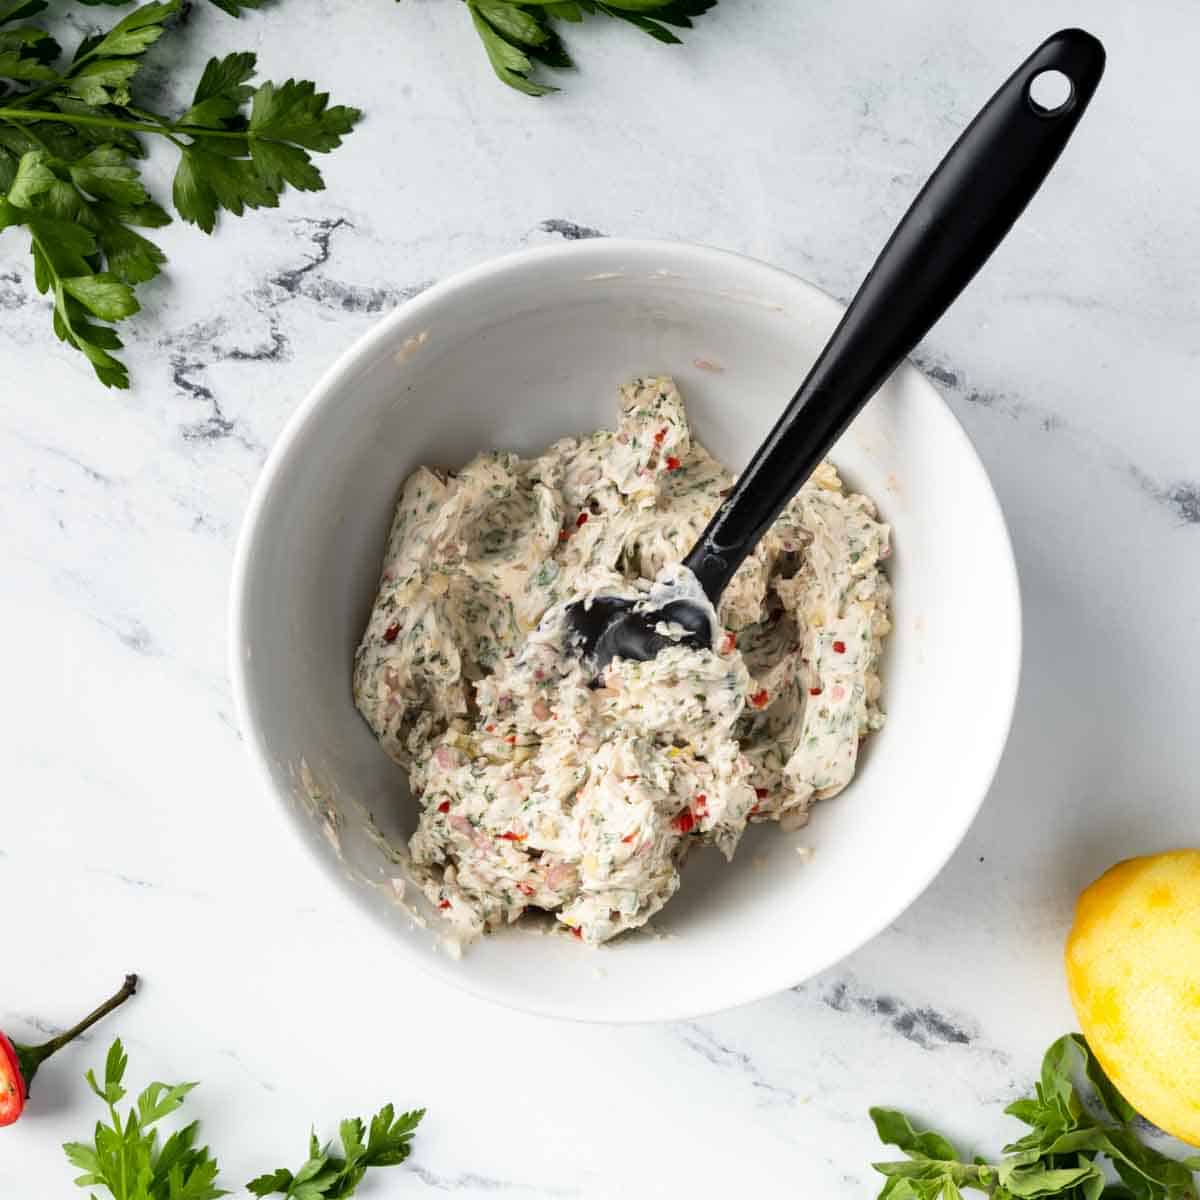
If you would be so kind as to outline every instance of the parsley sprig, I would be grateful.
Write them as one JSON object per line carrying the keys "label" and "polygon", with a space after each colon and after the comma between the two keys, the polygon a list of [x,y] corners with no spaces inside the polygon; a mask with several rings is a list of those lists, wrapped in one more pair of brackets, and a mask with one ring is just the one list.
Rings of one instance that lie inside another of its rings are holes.
{"label": "parsley sprig", "polygon": [[[166,256],[141,230],[164,226],[172,218],[150,195],[139,173],[147,136],[165,139],[180,153],[171,196],[177,215],[211,233],[221,210],[240,216],[248,208],[276,207],[284,189],[321,190],[325,183],[311,156],[335,149],[361,116],[357,109],[334,105],[309,81],[251,84],[257,62],[254,53],[237,53],[209,60],[186,112],[172,117],[138,105],[133,88],[147,52],[173,24],[183,0],[152,0],[124,16],[109,29],[83,38],[68,63],[61,63],[62,49],[46,30],[26,22],[47,8],[49,0],[0,0],[0,232],[17,227],[29,234],[36,288],[52,297],[54,333],[86,356],[106,386],[128,387],[128,372],[115,353],[123,344],[112,326],[139,311],[136,288],[159,274]],[[212,0],[233,16],[263,0]],[[86,0],[107,5],[122,0]]]}
{"label": "parsley sprig", "polygon": [[533,78],[537,65],[568,69],[575,66],[557,31],[555,21],[579,23],[589,16],[605,16],[630,23],[662,43],[677,44],[681,41],[671,28],[692,28],[693,20],[715,6],[718,0],[465,0],[475,27],[495,74],[508,86],[536,97],[559,89]]}
{"label": "parsley sprig", "polygon": [[97,1122],[93,1143],[69,1142],[63,1148],[70,1162],[84,1173],[74,1180],[80,1188],[106,1187],[114,1200],[214,1200],[229,1193],[214,1186],[219,1166],[206,1147],[196,1147],[197,1121],[177,1130],[159,1146],[157,1123],[179,1109],[196,1083],[170,1085],[154,1082],[142,1091],[123,1119],[116,1108],[127,1094],[122,1083],[129,1060],[119,1039],[112,1044],[106,1059],[103,1087],[90,1069],[86,1076],[90,1088],[108,1107],[109,1123]]}
{"label": "parsley sprig", "polygon": [[[1029,1133],[1004,1148],[1004,1157],[996,1163],[979,1158],[967,1162],[949,1141],[937,1133],[917,1130],[902,1112],[878,1107],[869,1110],[881,1140],[903,1151],[908,1159],[873,1164],[887,1178],[878,1200],[960,1200],[964,1189],[980,1191],[996,1200],[1022,1200],[1033,1197],[1063,1200],[1198,1200],[1194,1173],[1200,1170],[1200,1156],[1179,1160],[1170,1157],[1140,1139],[1134,1127],[1136,1113],[1113,1085],[1081,1036],[1073,1033],[1057,1040],[1046,1053],[1034,1095],[1017,1101],[1004,1110],[1031,1128]],[[1107,1159],[1121,1183],[1111,1183],[1101,1164]]]}
{"label": "parsley sprig", "polygon": [[[107,1107],[109,1120],[97,1122],[92,1143],[70,1142],[63,1147],[70,1162],[83,1173],[75,1181],[80,1188],[105,1188],[113,1200],[218,1200],[229,1193],[217,1186],[218,1164],[207,1146],[196,1146],[199,1124],[194,1121],[173,1133],[160,1145],[158,1123],[178,1110],[197,1084],[150,1083],[122,1117],[117,1107],[126,1096],[124,1081],[128,1057],[119,1038],[108,1051],[102,1086],[92,1070],[85,1075],[90,1087]],[[245,1186],[255,1196],[283,1195],[291,1200],[340,1200],[353,1195],[368,1169],[397,1165],[408,1159],[414,1134],[425,1113],[423,1109],[396,1115],[390,1103],[377,1113],[367,1128],[357,1117],[343,1121],[339,1131],[344,1155],[335,1154],[312,1135],[309,1160],[295,1173],[283,1169],[258,1177]]]}
{"label": "parsley sprig", "polygon": [[368,1168],[398,1165],[408,1158],[414,1133],[425,1113],[423,1109],[404,1113],[397,1117],[389,1103],[372,1119],[368,1131],[359,1118],[344,1120],[339,1129],[343,1155],[332,1153],[330,1145],[321,1146],[315,1134],[311,1135],[308,1161],[296,1172],[280,1169],[251,1181],[247,1186],[252,1195],[263,1197],[278,1194],[293,1200],[336,1200],[353,1195]]}

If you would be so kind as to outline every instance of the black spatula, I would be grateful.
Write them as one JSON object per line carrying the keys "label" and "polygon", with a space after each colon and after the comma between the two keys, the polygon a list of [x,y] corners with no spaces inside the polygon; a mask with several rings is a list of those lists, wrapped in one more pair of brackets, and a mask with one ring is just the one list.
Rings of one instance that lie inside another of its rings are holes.
{"label": "black spatula", "polygon": [[[1068,29],[1051,36],[1013,73],[954,144],[908,210],[862,284],[830,340],[773,430],[758,450],[682,564],[691,571],[714,609],[736,570],[871,396],[946,310],[1007,234],[1058,158],[1099,84],[1106,58],[1101,42],[1082,30]],[[706,605],[686,598],[655,600],[603,596],[573,603],[567,612],[568,643],[576,647],[596,674],[615,657],[648,661],[670,643],[711,648],[715,631]],[[1050,109],[1033,97],[1039,83],[1054,79],[1070,89],[1060,103]],[[668,637],[656,629],[664,621],[683,626],[683,636]]]}

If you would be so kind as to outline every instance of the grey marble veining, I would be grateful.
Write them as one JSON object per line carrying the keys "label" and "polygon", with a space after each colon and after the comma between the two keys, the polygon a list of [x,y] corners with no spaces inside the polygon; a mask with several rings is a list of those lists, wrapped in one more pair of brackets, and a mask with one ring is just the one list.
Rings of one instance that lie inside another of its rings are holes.
{"label": "grey marble veining", "polygon": [[[310,75],[369,116],[342,150],[322,161],[329,188],[223,224],[213,240],[178,224],[160,232],[171,263],[125,331],[135,390],[105,394],[75,354],[55,342],[19,236],[0,234],[0,550],[4,565],[6,784],[0,844],[6,947],[0,1026],[27,1041],[67,1025],[136,969],[146,984],[120,1016],[42,1071],[27,1118],[0,1136],[0,1195],[71,1195],[71,1170],[58,1149],[99,1115],[80,1078],[118,1031],[130,1047],[132,1079],[203,1079],[187,1105],[221,1156],[227,1187],[302,1156],[307,1133],[388,1101],[430,1107],[411,1166],[381,1177],[372,1196],[870,1196],[875,1146],[867,1105],[898,1103],[977,1149],[996,1148],[1012,1130],[1000,1108],[1032,1083],[1043,1047],[1071,1025],[1060,955],[1074,895],[1097,872],[1126,853],[1200,842],[1196,594],[1200,594],[1200,255],[1193,54],[1200,14],[1192,2],[922,0],[910,5],[723,0],[678,50],[603,24],[569,32],[581,66],[559,97],[531,102],[492,81],[461,6],[432,0],[283,2],[233,23],[203,4],[152,80],[164,103],[180,103],[208,53],[255,47],[265,75]],[[780,264],[845,299],[943,149],[1014,63],[1053,28],[1082,21],[1107,41],[1110,72],[1072,147],[1013,235],[916,355],[977,444],[1004,504],[1019,558],[1027,622],[1022,696],[1010,744],[988,803],[947,870],[888,931],[823,977],[748,1008],[678,1025],[619,1029],[567,1026],[491,1009],[397,969],[376,937],[282,832],[243,755],[225,677],[225,603],[233,544],[250,489],[282,424],[330,361],[383,314],[451,272],[528,245],[602,235],[678,237],[728,247]],[[151,169],[162,194],[170,157],[156,153]]]}

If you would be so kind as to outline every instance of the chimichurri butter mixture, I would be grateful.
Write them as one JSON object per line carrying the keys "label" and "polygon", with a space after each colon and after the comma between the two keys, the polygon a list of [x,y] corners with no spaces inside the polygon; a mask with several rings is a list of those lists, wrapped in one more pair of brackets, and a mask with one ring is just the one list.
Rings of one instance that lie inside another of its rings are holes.
{"label": "chimichurri butter mixture", "polygon": [[675,893],[685,855],[697,844],[714,843],[730,858],[748,821],[779,820],[787,829],[803,825],[812,802],[841,792],[854,773],[860,738],[882,724],[876,666],[888,624],[890,588],[880,564],[889,555],[889,531],[869,498],[846,492],[832,464],[822,464],[741,568],[719,605],[723,631],[712,652],[671,645],[650,662],[615,660],[596,689],[562,639],[562,607],[582,595],[644,592],[687,553],[734,477],[692,438],[680,393],[670,378],[645,378],[619,389],[619,427],[557,442],[537,459],[490,451],[455,473],[419,468],[405,483],[389,537],[378,598],[355,659],[356,704],[389,754],[407,770],[423,810],[410,846],[413,869],[426,893],[467,940],[535,909],[548,910],[575,936],[594,944],[644,923]]}

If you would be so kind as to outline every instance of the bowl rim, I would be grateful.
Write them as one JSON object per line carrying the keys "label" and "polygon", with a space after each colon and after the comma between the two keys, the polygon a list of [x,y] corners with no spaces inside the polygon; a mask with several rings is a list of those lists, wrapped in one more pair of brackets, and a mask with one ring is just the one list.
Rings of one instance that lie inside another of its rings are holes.
{"label": "bowl rim", "polygon": [[820,287],[789,271],[746,254],[692,242],[657,239],[596,237],[524,249],[498,256],[450,275],[397,306],[341,352],[284,423],[253,486],[238,533],[230,578],[227,626],[227,661],[236,721],[260,784],[283,807],[286,823],[315,866],[334,882],[339,892],[388,932],[400,958],[430,976],[477,998],[513,1011],[584,1023],[637,1024],[691,1019],[752,1004],[820,974],[873,940],[921,896],[956,853],[989,794],[1010,735],[1019,689],[1023,651],[1023,619],[1018,570],[1005,514],[983,463],[961,422],[930,378],[907,357],[892,374],[906,376],[927,390],[949,421],[948,427],[965,461],[975,470],[982,485],[981,501],[991,512],[997,534],[996,565],[1004,577],[1002,607],[1009,614],[1013,651],[1007,674],[990,682],[1003,696],[1003,722],[998,724],[989,755],[981,758],[981,786],[973,804],[963,806],[941,853],[933,857],[903,903],[863,924],[853,944],[824,957],[798,980],[782,975],[777,985],[740,989],[732,975],[725,998],[694,1005],[681,995],[668,1002],[651,1001],[643,1014],[613,1016],[594,1007],[517,1001],[478,983],[455,962],[413,952],[362,888],[351,884],[332,857],[314,853],[293,798],[277,786],[270,765],[272,755],[252,714],[248,662],[241,640],[254,547],[266,502],[304,427],[338,391],[347,376],[393,337],[395,328],[409,324],[450,297],[492,277],[562,259],[664,257],[758,272],[840,314],[847,307]]}

